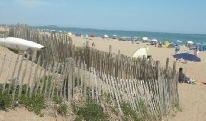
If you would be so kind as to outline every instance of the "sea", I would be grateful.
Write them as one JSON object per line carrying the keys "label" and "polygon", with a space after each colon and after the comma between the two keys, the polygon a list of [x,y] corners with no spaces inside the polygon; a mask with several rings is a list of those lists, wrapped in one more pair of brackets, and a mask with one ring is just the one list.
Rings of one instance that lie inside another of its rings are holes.
{"label": "sea", "polygon": [[155,39],[165,42],[163,41],[176,42],[181,42],[185,44],[188,41],[193,41],[194,43],[203,44],[205,45],[206,43],[206,34],[191,34],[173,33],[155,32],[137,31],[133,31],[115,30],[105,30],[99,29],[83,28],[65,27],[60,27],[53,25],[51,26],[35,26],[32,28],[39,29],[40,29],[44,31],[51,31],[66,32],[70,32],[74,34],[84,34],[82,35],[88,34],[86,35],[94,34],[101,37],[101,36],[106,35],[111,38],[114,36],[112,35],[116,35],[117,38],[124,38],[129,41],[135,39],[133,38],[137,39],[137,40],[142,38],[143,37],[147,37],[150,39]]}

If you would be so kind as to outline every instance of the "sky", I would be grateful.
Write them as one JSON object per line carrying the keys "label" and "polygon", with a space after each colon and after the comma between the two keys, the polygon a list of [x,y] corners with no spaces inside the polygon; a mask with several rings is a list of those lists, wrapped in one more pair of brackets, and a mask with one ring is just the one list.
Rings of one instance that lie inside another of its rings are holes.
{"label": "sky", "polygon": [[70,27],[93,28],[99,29],[120,30],[145,31],[156,32],[186,33],[193,34],[206,34],[206,0],[0,0],[0,24],[15,24],[19,23],[26,24],[33,26],[52,25],[56,25],[64,27]]}

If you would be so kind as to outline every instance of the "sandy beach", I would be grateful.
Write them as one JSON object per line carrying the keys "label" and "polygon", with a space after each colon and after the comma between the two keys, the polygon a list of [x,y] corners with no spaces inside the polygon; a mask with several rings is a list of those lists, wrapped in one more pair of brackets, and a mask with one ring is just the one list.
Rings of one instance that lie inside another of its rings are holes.
{"label": "sandy beach", "polygon": [[[177,113],[173,112],[167,117],[164,118],[164,121],[205,121],[206,119],[206,102],[205,104],[206,98],[206,85],[202,84],[198,85],[194,85],[183,83],[178,85],[179,91],[179,96],[180,106],[182,110],[183,111],[178,111]],[[154,60],[159,60],[161,65],[161,66],[165,66],[166,62],[166,59],[169,58],[169,66],[173,67],[172,66],[174,61],[176,61],[176,60],[173,56],[175,52],[174,48],[160,48],[156,47],[153,45],[147,45],[146,43],[134,44],[128,41],[119,41],[116,39],[104,39],[97,37],[89,39],[86,39],[82,37],[77,37],[73,35],[71,35],[72,40],[74,45],[82,47],[81,46],[88,41],[89,41],[89,46],[91,46],[93,41],[95,43],[95,47],[94,48],[104,51],[108,52],[109,50],[109,45],[112,45],[112,52],[117,54],[120,49],[120,53],[128,56],[132,56],[135,51],[141,47],[149,47],[149,49],[148,54],[151,55]],[[206,82],[206,73],[205,75],[206,69],[206,51],[204,52],[200,52],[198,56],[201,58],[201,62],[194,62],[188,61],[186,64],[179,61],[176,62],[176,68],[182,67],[184,70],[184,72],[188,77],[200,82]],[[8,113],[3,111],[0,111],[0,121],[2,121],[6,120],[11,121],[14,119],[18,121],[25,121],[29,120],[30,121],[49,120],[55,120],[55,118],[49,117],[40,118],[34,114],[22,109],[18,109],[18,111],[9,111]],[[5,48],[1,47],[0,48],[0,55],[1,59],[4,54],[9,53],[9,50]],[[189,53],[193,53],[193,51],[189,50],[185,47],[181,47],[180,53],[185,51],[183,50],[187,50],[191,52]],[[28,117],[34,117],[34,118],[30,120],[27,118]],[[62,120],[63,119],[58,119],[58,121]],[[19,118],[14,118],[17,117]]]}
{"label": "sandy beach", "polygon": [[[182,111],[178,111],[177,113],[172,113],[167,117],[165,117],[164,121],[205,121],[206,119],[206,102],[205,104],[206,98],[206,85],[202,84],[198,85],[187,84],[185,83],[181,83],[178,87],[179,91],[179,95],[180,107]],[[120,49],[120,53],[128,56],[132,56],[135,51],[141,47],[149,47],[148,55],[152,55],[153,60],[159,60],[162,67],[166,65],[166,59],[169,58],[169,65],[172,67],[174,61],[176,61],[176,60],[173,56],[175,52],[175,48],[160,48],[156,47],[153,45],[148,45],[145,43],[136,44],[132,44],[132,42],[128,41],[119,41],[116,39],[104,39],[97,37],[89,39],[85,39],[81,37],[79,37],[71,36],[74,44],[77,46],[82,46],[84,42],[89,41],[89,46],[91,46],[93,41],[95,44],[95,48],[101,50],[109,52],[109,45],[112,45],[112,52],[117,54]],[[206,73],[205,75],[206,69],[206,51],[201,51],[198,56],[199,57],[201,58],[201,62],[197,62],[187,61],[187,63],[181,63],[184,61],[177,61],[176,63],[176,67],[177,71],[180,67],[182,67],[186,76],[195,80],[199,82],[206,82]],[[180,50],[180,53],[184,52],[185,49],[191,53],[193,53],[194,52],[187,48],[183,46],[182,46]]]}

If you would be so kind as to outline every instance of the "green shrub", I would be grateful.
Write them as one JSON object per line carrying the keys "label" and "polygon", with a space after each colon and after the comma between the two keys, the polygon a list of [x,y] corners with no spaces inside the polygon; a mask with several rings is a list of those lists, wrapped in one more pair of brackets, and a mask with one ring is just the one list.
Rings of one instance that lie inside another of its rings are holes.
{"label": "green shrub", "polygon": [[53,101],[57,104],[61,104],[63,101],[62,97],[55,96],[53,99]]}
{"label": "green shrub", "polygon": [[10,95],[9,94],[3,93],[3,95],[0,91],[0,110],[5,110],[11,107],[12,103],[12,99]]}
{"label": "green shrub", "polygon": [[[51,79],[52,81],[52,76],[45,76],[40,79],[40,83],[44,84],[43,85],[43,91],[48,92],[49,92],[50,86],[51,88],[51,81],[52,83]],[[46,90],[46,88],[47,88],[47,89]]]}
{"label": "green shrub", "polygon": [[143,121],[142,117],[138,115],[138,113],[131,108],[127,103],[123,102],[121,105],[121,109],[122,109],[124,115],[123,120],[126,121],[130,120],[139,121]]}
{"label": "green shrub", "polygon": [[115,114],[116,115],[120,114],[119,113],[118,109],[114,107],[111,107],[111,112]]}
{"label": "green shrub", "polygon": [[31,97],[24,95],[23,94],[20,98],[19,103],[25,106],[29,111],[33,111],[38,115],[40,114],[42,109],[44,109],[46,105],[45,104],[44,96],[40,95],[38,95],[34,96],[34,95]]}
{"label": "green shrub", "polygon": [[81,116],[76,116],[74,121],[82,121],[83,119],[83,117]]}
{"label": "green shrub", "polygon": [[141,113],[142,114],[147,116],[148,115],[148,111],[147,107],[141,99],[138,103],[139,110]]}
{"label": "green shrub", "polygon": [[111,103],[111,94],[110,93],[106,93],[104,94],[106,101],[106,103]]}
{"label": "green shrub", "polygon": [[108,119],[108,115],[103,112],[103,108],[99,105],[93,101],[92,100],[88,100],[84,106],[83,107],[79,107],[79,110],[77,112],[78,115],[83,117],[85,119],[83,120],[90,121],[104,121]]}
{"label": "green shrub", "polygon": [[182,108],[180,106],[178,101],[175,101],[173,104],[176,109],[181,112],[182,112]]}
{"label": "green shrub", "polygon": [[[0,85],[0,108],[1,110],[5,110],[15,104],[11,103],[16,101],[20,102],[18,103],[24,106],[30,111],[32,111],[36,113],[37,115],[40,114],[42,109],[45,108],[45,103],[44,96],[43,96],[39,94],[33,95],[30,98],[27,94],[26,96],[26,92],[28,85],[24,84],[21,88],[22,89],[20,93],[21,93],[21,95],[18,99],[19,89],[20,91],[20,85],[16,85],[16,88],[14,83],[10,83],[12,84],[5,84],[5,89],[3,95],[2,93],[3,85]],[[14,99],[12,99],[12,95],[14,92],[15,90]]]}
{"label": "green shrub", "polygon": [[67,112],[67,110],[68,106],[65,104],[59,104],[61,105],[57,107],[57,110],[58,114],[63,115],[61,116],[66,116]]}

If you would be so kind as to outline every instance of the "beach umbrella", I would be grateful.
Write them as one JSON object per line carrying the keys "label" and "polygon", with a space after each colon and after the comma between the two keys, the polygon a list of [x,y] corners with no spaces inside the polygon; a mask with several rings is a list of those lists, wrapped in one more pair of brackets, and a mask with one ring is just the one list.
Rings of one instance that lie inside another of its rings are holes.
{"label": "beach umbrella", "polygon": [[202,60],[200,58],[193,54],[185,53],[179,53],[181,54],[177,54],[173,55],[174,58],[179,59],[183,59],[189,61],[201,62],[200,61]]}
{"label": "beach umbrella", "polygon": [[89,37],[86,33],[85,36],[86,39],[89,38]]}
{"label": "beach umbrella", "polygon": [[145,56],[147,59],[147,52],[149,48],[141,48],[137,50],[132,56],[132,57],[137,58],[143,58]]}
{"label": "beach umbrella", "polygon": [[170,43],[169,41],[165,41],[164,44],[165,47],[167,47],[171,44]]}
{"label": "beach umbrella", "polygon": [[194,42],[192,41],[187,41],[188,44],[194,44]]}
{"label": "beach umbrella", "polygon": [[107,38],[108,38],[108,35],[105,35],[102,37]]}
{"label": "beach umbrella", "polygon": [[72,35],[72,33],[70,32],[66,33],[69,35]]}
{"label": "beach umbrella", "polygon": [[96,35],[94,34],[90,34],[90,37],[96,37]]}
{"label": "beach umbrella", "polygon": [[175,41],[178,43],[182,43],[182,41],[178,40]]}
{"label": "beach umbrella", "polygon": [[170,42],[167,46],[167,48],[175,48],[175,44],[171,43]]}
{"label": "beach umbrella", "polygon": [[142,40],[146,41],[147,39],[148,41],[148,37],[142,37]]}
{"label": "beach umbrella", "polygon": [[69,35],[69,36],[73,34],[70,32],[68,32],[67,35]]}
{"label": "beach umbrella", "polygon": [[150,40],[153,42],[157,42],[159,40],[155,39]]}
{"label": "beach umbrella", "polygon": [[116,39],[117,37],[117,35],[113,35],[113,37],[111,38]]}

